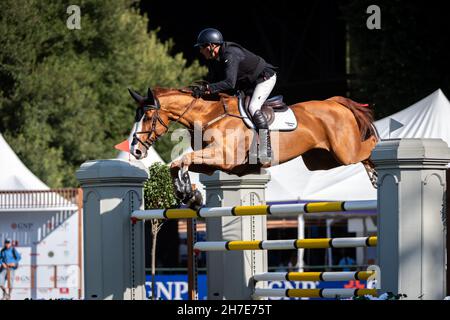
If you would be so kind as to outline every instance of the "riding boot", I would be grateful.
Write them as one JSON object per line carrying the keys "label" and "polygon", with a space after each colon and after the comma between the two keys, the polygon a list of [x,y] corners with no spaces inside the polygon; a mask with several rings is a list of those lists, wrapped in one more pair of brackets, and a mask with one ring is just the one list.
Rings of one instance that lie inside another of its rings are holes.
{"label": "riding boot", "polygon": [[252,118],[255,125],[258,130],[260,143],[259,154],[259,158],[262,165],[270,164],[272,155],[271,148],[270,133],[267,119],[261,110],[257,110],[254,114]]}

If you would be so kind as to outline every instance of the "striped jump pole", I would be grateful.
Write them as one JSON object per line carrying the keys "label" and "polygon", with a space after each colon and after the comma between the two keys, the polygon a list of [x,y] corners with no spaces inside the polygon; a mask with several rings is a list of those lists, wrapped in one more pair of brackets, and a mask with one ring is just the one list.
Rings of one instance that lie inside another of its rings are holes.
{"label": "striped jump pole", "polygon": [[299,204],[288,204],[266,205],[244,206],[200,208],[198,211],[186,208],[168,209],[137,210],[132,213],[132,218],[140,220],[157,219],[173,219],[196,218],[206,218],[232,216],[245,216],[260,215],[275,216],[296,215],[304,213],[346,212],[347,211],[377,210],[377,200],[363,200],[359,201],[318,202]]}
{"label": "striped jump pole", "polygon": [[340,281],[363,280],[368,280],[371,276],[375,275],[375,271],[359,271],[357,272],[270,272],[254,275],[253,278],[256,281]]}
{"label": "striped jump pole", "polygon": [[261,297],[292,297],[307,298],[305,297],[314,298],[349,298],[357,296],[361,296],[370,295],[376,297],[377,295],[377,289],[338,289],[334,288],[312,289],[270,289],[256,288],[254,292],[254,296]]}
{"label": "striped jump pole", "polygon": [[276,240],[239,241],[221,241],[199,242],[195,243],[194,248],[201,251],[222,251],[245,250],[284,250],[304,248],[307,249],[332,248],[343,248],[366,247],[372,247],[377,245],[377,237],[354,237],[352,238],[328,238],[306,239]]}

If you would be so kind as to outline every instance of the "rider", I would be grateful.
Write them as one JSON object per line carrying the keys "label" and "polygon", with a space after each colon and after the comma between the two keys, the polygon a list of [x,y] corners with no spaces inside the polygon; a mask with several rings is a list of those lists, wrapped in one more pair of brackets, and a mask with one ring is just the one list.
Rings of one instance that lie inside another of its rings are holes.
{"label": "rider", "polygon": [[193,96],[200,97],[204,94],[212,94],[221,92],[230,93],[234,93],[238,90],[244,91],[246,95],[252,96],[250,101],[249,108],[253,122],[259,131],[260,137],[260,160],[262,164],[270,163],[271,159],[271,153],[270,134],[268,128],[268,122],[261,110],[261,106],[265,102],[275,85],[277,77],[275,71],[276,67],[268,63],[262,58],[234,42],[225,42],[221,33],[216,29],[210,28],[206,28],[199,33],[195,47],[199,47],[201,53],[207,60],[208,73],[207,78],[209,84],[201,85],[193,89]]}

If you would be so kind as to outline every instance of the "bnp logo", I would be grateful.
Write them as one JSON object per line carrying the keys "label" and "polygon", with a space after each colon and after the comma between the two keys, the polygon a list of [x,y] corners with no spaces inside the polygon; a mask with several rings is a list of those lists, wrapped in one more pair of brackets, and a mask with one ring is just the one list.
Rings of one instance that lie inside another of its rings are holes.
{"label": "bnp logo", "polygon": [[34,224],[33,223],[19,222],[17,223],[12,223],[11,226],[12,229],[15,230],[25,231],[30,230],[32,229]]}

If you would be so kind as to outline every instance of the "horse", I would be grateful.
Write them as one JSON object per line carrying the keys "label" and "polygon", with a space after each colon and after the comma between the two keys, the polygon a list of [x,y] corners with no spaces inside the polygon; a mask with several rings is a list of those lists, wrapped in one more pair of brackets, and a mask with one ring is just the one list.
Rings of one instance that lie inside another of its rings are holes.
{"label": "horse", "polygon": [[191,144],[193,151],[172,162],[170,171],[176,196],[191,208],[198,208],[203,204],[199,190],[192,190],[188,172],[191,171],[210,175],[217,170],[240,176],[253,173],[259,173],[261,169],[286,162],[301,155],[308,170],[326,170],[341,166],[362,162],[373,184],[377,176],[370,158],[371,152],[380,138],[373,123],[373,112],[371,108],[345,97],[337,96],[324,100],[316,100],[296,103],[288,106],[293,112],[298,124],[293,131],[271,131],[272,149],[272,163],[263,165],[255,161],[251,161],[252,149],[258,136],[256,132],[245,124],[238,110],[238,97],[220,93],[215,99],[193,97],[190,89],[158,88],[152,90],[148,87],[147,96],[143,96],[129,88],[130,94],[137,103],[134,134],[129,152],[137,159],[145,158],[148,150],[161,136],[168,132],[170,123],[180,123],[196,136],[202,138],[200,143],[191,137]]}

